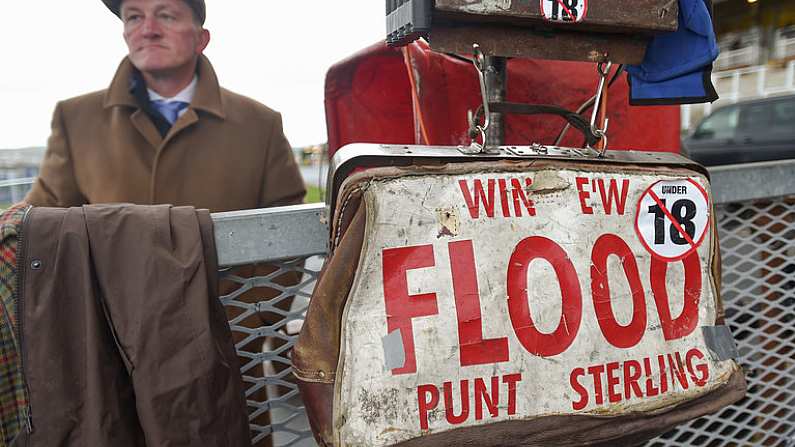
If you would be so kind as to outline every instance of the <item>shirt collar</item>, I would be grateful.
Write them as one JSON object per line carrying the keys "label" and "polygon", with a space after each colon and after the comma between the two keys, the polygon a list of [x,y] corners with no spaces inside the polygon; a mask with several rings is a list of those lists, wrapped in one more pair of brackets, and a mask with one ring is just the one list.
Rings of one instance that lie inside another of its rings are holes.
{"label": "shirt collar", "polygon": [[[219,118],[226,119],[224,101],[215,71],[207,58],[203,54],[199,59],[197,69],[198,82],[195,90],[195,94],[191,102],[191,108],[210,113]],[[133,93],[136,82],[144,83],[140,80],[136,81],[135,70],[129,59],[125,57],[122,61],[110,86],[105,93],[104,107],[108,108],[117,106],[142,107]],[[141,97],[149,97],[142,85]]]}
{"label": "shirt collar", "polygon": [[196,89],[198,82],[198,77],[195,74],[190,84],[174,96],[169,98],[164,97],[151,89],[147,88],[147,91],[150,101],[155,101],[160,100],[164,102],[172,102],[177,101],[187,103],[191,103],[195,94]]}

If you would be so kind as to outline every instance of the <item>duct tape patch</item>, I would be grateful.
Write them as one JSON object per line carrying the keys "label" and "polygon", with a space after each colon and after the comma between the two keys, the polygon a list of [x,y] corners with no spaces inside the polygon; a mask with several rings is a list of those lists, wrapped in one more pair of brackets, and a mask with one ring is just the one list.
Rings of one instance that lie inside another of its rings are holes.
{"label": "duct tape patch", "polygon": [[720,326],[704,326],[702,329],[706,344],[712,358],[717,361],[721,361],[739,358],[739,353],[732,335],[728,326],[722,325]]}
{"label": "duct tape patch", "polygon": [[394,330],[386,336],[382,338],[382,343],[384,352],[385,366],[385,370],[390,370],[404,367],[406,359],[405,351],[402,336],[400,330]]}

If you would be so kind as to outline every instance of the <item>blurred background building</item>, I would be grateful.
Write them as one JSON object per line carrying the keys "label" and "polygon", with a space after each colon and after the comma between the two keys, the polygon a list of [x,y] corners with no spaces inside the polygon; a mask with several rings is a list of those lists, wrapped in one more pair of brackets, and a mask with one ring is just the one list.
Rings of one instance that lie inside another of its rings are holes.
{"label": "blurred background building", "polygon": [[714,23],[721,52],[714,65],[713,77],[720,99],[713,104],[684,106],[682,110],[682,129],[684,134],[699,122],[701,118],[717,106],[737,101],[795,92],[795,0],[714,0]]}
{"label": "blurred background building", "polygon": [[30,147],[32,148],[10,149],[0,150],[0,206],[2,206],[20,201],[24,196],[30,187],[30,184],[37,175],[39,166],[45,152],[45,148],[39,147]]}

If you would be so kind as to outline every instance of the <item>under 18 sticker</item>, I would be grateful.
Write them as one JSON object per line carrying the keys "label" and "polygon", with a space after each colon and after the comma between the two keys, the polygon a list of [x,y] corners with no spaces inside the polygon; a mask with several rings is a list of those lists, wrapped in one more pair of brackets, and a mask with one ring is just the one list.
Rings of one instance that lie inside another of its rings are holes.
{"label": "under 18 sticker", "polygon": [[646,190],[639,200],[636,218],[636,233],[645,247],[653,256],[666,261],[675,261],[683,259],[698,248],[705,238],[709,224],[709,200],[705,189],[691,178],[686,180],[666,181],[656,182]]}
{"label": "under 18 sticker", "polygon": [[580,22],[586,17],[588,6],[588,0],[540,0],[541,10],[542,15],[546,20],[560,22]]}

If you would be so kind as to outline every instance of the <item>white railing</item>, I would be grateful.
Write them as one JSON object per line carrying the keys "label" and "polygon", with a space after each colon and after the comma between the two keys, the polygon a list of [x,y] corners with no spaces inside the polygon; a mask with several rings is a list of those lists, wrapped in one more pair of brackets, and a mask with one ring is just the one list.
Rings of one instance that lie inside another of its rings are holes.
{"label": "white railing", "polygon": [[0,180],[0,206],[4,206],[19,202],[23,199],[26,194],[35,180],[35,177],[29,177],[25,178],[16,178]]}
{"label": "white railing", "polygon": [[741,48],[741,49],[726,51],[722,51],[715,62],[714,66],[716,71],[724,70],[736,67],[755,65],[759,63],[760,47],[756,45]]}
{"label": "white railing", "polygon": [[795,56],[795,38],[779,38],[776,40],[775,51],[775,57],[779,59],[787,59]]}

